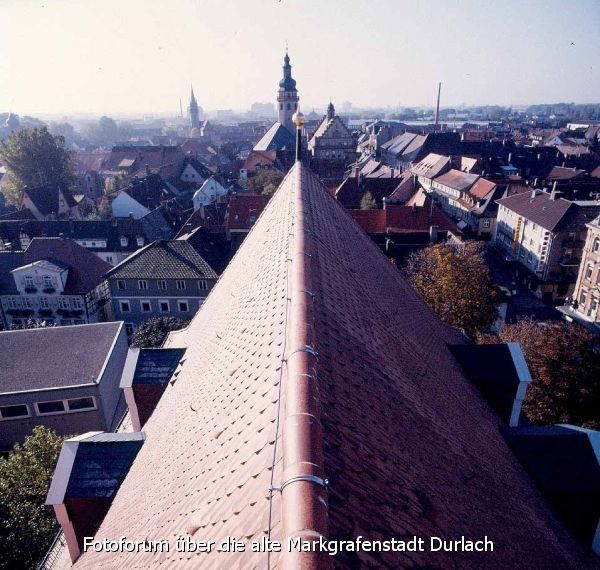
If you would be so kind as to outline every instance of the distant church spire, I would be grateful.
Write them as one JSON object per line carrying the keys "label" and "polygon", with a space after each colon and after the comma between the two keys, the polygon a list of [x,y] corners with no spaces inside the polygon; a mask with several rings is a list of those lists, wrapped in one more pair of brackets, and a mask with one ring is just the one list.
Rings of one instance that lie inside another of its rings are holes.
{"label": "distant church spire", "polygon": [[335,109],[333,104],[330,99],[330,101],[329,104],[327,108],[327,118],[328,120],[332,120],[335,116]]}
{"label": "distant church spire", "polygon": [[283,76],[279,83],[279,87],[277,100],[278,108],[278,121],[288,129],[293,134],[295,128],[292,119],[293,114],[297,111],[299,99],[296,86],[296,82],[292,77],[290,60],[286,45],[286,52],[284,57]]}
{"label": "distant church spire", "polygon": [[200,128],[200,112],[198,104],[194,94],[193,87],[191,87],[191,94],[189,108],[188,107],[190,118],[190,122],[191,128]]}

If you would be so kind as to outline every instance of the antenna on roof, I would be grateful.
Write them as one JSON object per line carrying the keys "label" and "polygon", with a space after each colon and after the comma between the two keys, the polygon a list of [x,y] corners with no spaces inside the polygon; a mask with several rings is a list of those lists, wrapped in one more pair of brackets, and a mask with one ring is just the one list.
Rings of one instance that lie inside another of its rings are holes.
{"label": "antenna on roof", "polygon": [[180,96],[179,100],[180,112],[180,117],[183,118],[183,114],[182,101]]}
{"label": "antenna on roof", "polygon": [[440,98],[441,90],[441,82],[439,82],[438,87],[437,103],[436,110],[435,119],[434,132],[437,132],[438,127],[439,115]]}

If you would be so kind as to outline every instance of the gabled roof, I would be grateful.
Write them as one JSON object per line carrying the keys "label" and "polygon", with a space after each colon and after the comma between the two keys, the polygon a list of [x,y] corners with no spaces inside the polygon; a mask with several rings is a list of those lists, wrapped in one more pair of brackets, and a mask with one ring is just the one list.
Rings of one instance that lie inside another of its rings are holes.
{"label": "gabled roof", "polygon": [[273,150],[278,151],[293,151],[295,148],[295,142],[294,135],[282,124],[276,121],[271,127],[254,147],[253,151],[269,151]]}
{"label": "gabled roof", "polygon": [[[44,186],[33,188],[27,188],[22,192],[27,195],[31,201],[42,215],[47,216],[51,214],[58,214],[59,210],[59,194],[61,193],[58,187],[51,185]],[[74,207],[76,203],[71,193],[67,191],[62,192],[69,208]]]}
{"label": "gabled roof", "polygon": [[183,240],[175,240],[167,241],[159,240],[139,250],[106,273],[106,278],[117,279],[216,279],[217,275],[195,249],[190,244]]}
{"label": "gabled roof", "polygon": [[[202,553],[202,568],[254,568],[267,566],[317,570],[334,562],[328,554],[287,553],[287,537],[346,539],[432,536],[481,538],[485,534],[494,541],[493,553],[367,552],[339,553],[334,561],[339,567],[361,567],[552,568],[598,566],[555,518],[500,436],[499,421],[465,377],[447,345],[465,342],[462,334],[441,324],[375,245],[305,167],[297,164],[290,172],[189,327],[170,335],[166,347],[186,347],[186,358],[175,383],[169,385],[144,428],[146,439],[94,539],[100,540],[124,536],[151,541],[189,535],[192,541],[232,536],[249,542],[267,536],[284,544],[282,552]],[[135,553],[135,566],[191,568],[199,565],[198,553],[171,551],[167,553]],[[75,568],[121,567],[133,563],[130,553],[87,550]]]}
{"label": "gabled roof", "polygon": [[581,177],[585,174],[585,170],[573,168],[569,168],[558,166],[554,166],[551,170],[547,177],[550,182],[555,180],[559,181],[570,180]]}
{"label": "gabled roof", "polygon": [[452,168],[451,170],[435,178],[434,182],[460,191],[466,191],[475,183],[479,176],[476,174],[469,174]]}
{"label": "gabled roof", "polygon": [[528,191],[497,200],[497,203],[550,231],[564,231],[583,230],[586,224],[600,213],[600,202],[573,202],[560,198],[553,199],[550,193],[536,191],[535,198]]}
{"label": "gabled roof", "polygon": [[26,263],[46,259],[61,262],[70,268],[64,293],[68,295],[81,294],[87,294],[102,282],[104,273],[110,269],[111,265],[101,259],[93,253],[69,239],[59,238],[34,238],[25,251],[24,259]]}
{"label": "gabled roof", "polygon": [[162,200],[173,197],[172,193],[162,178],[156,174],[151,174],[142,178],[137,178],[131,181],[129,185],[122,189],[121,192],[124,192],[143,206],[153,209],[159,205]]}
{"label": "gabled roof", "polygon": [[451,160],[450,156],[445,156],[434,153],[430,153],[418,163],[411,168],[411,172],[419,176],[431,179],[435,178],[442,170],[448,166]]}
{"label": "gabled roof", "polygon": [[122,321],[84,325],[51,327],[0,332],[0,394],[90,384],[99,380],[107,359],[123,325]]}
{"label": "gabled roof", "polygon": [[472,196],[477,199],[481,200],[487,197],[497,186],[495,182],[488,180],[484,178],[478,178],[471,188],[468,190],[468,194]]}
{"label": "gabled roof", "polygon": [[269,201],[270,195],[260,194],[233,193],[230,198],[225,218],[225,227],[229,230],[249,230],[255,223]]}

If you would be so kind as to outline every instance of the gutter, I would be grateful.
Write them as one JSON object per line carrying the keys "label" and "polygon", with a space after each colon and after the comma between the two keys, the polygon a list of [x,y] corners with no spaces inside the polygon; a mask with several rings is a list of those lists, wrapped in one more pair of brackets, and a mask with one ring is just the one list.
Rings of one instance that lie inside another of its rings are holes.
{"label": "gutter", "polygon": [[328,553],[314,549],[308,552],[288,551],[289,539],[300,538],[301,542],[326,539],[328,531],[328,519],[327,482],[325,478],[323,463],[323,434],[320,419],[317,375],[316,371],[317,355],[315,349],[314,310],[315,297],[313,292],[311,258],[315,251],[313,235],[304,210],[310,207],[303,192],[303,179],[307,176],[299,160],[294,166],[292,202],[294,215],[290,261],[290,316],[288,332],[287,374],[285,390],[282,444],[283,448],[283,470],[280,490],[282,495],[282,517],[284,541],[282,545],[282,568],[287,569],[319,570],[332,567],[332,560]]}

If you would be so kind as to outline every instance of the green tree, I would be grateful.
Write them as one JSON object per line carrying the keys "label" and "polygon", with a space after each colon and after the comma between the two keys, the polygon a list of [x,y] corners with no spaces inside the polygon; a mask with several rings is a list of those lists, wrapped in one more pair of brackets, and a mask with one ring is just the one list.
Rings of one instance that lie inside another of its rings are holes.
{"label": "green tree", "polygon": [[74,161],[73,154],[66,149],[64,137],[50,135],[46,127],[30,129],[23,129],[12,132],[8,138],[0,142],[0,162],[4,164],[7,170],[7,181],[3,188],[3,192],[10,203],[19,204],[21,200],[23,190],[25,186],[34,187],[50,184],[69,190],[74,182]]}
{"label": "green tree", "polygon": [[484,257],[484,246],[478,242],[467,242],[460,244],[436,244],[412,253],[409,257],[403,271],[412,287],[418,292],[442,321],[449,325],[463,329],[469,335],[488,330],[498,316],[497,306],[499,302],[498,291],[492,282],[489,270]]}
{"label": "green tree", "polygon": [[273,193],[280,185],[285,175],[281,171],[273,169],[262,169],[253,176],[247,180],[247,188],[250,193]]}
{"label": "green tree", "polygon": [[377,204],[371,192],[367,191],[363,196],[360,203],[360,210],[372,210],[377,209]]}
{"label": "green tree", "polygon": [[162,346],[169,332],[179,330],[186,327],[190,321],[180,319],[173,317],[156,317],[143,322],[132,336],[132,346],[140,348],[158,348]]}
{"label": "green tree", "polygon": [[532,423],[545,425],[559,423],[568,423],[593,429],[600,429],[600,339],[579,325],[562,321],[554,322],[538,322],[528,317],[513,323],[504,324],[498,335],[481,335],[478,342],[516,342],[521,345],[533,380],[528,390],[523,406],[524,413]]}
{"label": "green tree", "polygon": [[63,439],[53,431],[42,426],[37,426],[22,445],[16,444],[7,459],[0,459],[0,553],[0,569],[15,570],[35,567],[45,553],[58,530],[58,526],[52,508],[44,505],[48,490],[61,447]]}

